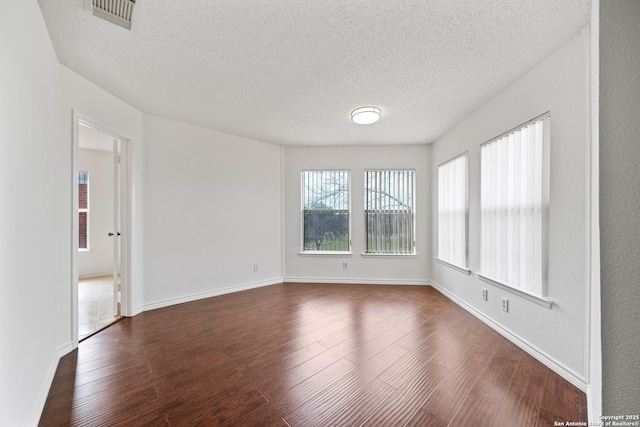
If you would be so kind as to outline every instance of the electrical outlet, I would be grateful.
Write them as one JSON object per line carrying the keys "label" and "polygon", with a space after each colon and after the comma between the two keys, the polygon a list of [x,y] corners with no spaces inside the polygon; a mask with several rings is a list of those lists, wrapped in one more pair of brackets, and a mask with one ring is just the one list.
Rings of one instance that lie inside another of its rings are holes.
{"label": "electrical outlet", "polygon": [[508,313],[509,311],[509,301],[508,299],[503,297],[502,300],[502,307],[503,311]]}
{"label": "electrical outlet", "polygon": [[254,264],[253,267],[254,274],[255,272],[259,272],[259,266],[258,264]]}
{"label": "electrical outlet", "polygon": [[342,268],[344,269],[348,269],[348,262],[342,262]]}
{"label": "electrical outlet", "polygon": [[484,301],[488,301],[488,290],[486,288],[482,288],[482,298]]}

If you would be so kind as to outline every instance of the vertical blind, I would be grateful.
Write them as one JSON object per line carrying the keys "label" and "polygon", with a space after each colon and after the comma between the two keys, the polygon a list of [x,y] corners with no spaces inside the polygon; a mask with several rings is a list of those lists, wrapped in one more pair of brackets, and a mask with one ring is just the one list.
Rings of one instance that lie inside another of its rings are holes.
{"label": "vertical blind", "polygon": [[438,171],[438,258],[451,264],[461,267],[466,268],[467,264],[467,216],[468,212],[467,181],[467,174],[468,154],[466,153],[450,160],[439,166]]}
{"label": "vertical blind", "polygon": [[88,189],[89,181],[89,176],[88,172],[82,172],[78,172],[78,214],[79,234],[78,249],[88,249],[89,247],[89,187]]}
{"label": "vertical blind", "polygon": [[414,172],[410,170],[371,170],[365,172],[365,197],[366,253],[409,254],[413,254],[415,245],[414,224]]}
{"label": "vertical blind", "polygon": [[481,152],[481,272],[488,277],[508,285],[543,297],[544,250],[543,245],[543,195],[543,166],[544,150],[548,150],[548,125],[549,117],[547,113],[542,117],[535,119],[519,128],[482,145]]}
{"label": "vertical blind", "polygon": [[303,191],[303,251],[350,251],[349,194],[349,184],[350,172],[346,170],[329,170],[325,171],[302,171]]}

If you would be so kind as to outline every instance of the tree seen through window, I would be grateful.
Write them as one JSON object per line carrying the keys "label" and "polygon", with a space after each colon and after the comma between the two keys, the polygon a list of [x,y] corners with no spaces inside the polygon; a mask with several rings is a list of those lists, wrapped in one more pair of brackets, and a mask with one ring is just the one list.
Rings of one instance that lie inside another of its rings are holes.
{"label": "tree seen through window", "polygon": [[350,251],[349,196],[349,171],[340,170],[332,171],[302,171],[303,189],[303,220],[304,226],[303,251]]}

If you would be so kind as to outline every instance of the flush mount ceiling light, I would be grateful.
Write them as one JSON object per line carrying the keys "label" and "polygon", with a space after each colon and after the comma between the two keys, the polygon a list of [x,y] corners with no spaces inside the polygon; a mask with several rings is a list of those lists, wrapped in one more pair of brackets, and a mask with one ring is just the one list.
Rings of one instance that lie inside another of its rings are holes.
{"label": "flush mount ceiling light", "polygon": [[376,107],[366,106],[368,107],[361,107],[356,109],[351,112],[351,117],[353,122],[357,124],[371,124],[376,122],[380,119],[381,115],[381,110]]}

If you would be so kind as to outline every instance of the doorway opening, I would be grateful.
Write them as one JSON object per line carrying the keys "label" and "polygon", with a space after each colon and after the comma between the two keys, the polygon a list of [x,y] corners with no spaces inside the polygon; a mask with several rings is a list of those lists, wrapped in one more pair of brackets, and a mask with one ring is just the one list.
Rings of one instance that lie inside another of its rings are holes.
{"label": "doorway opening", "polygon": [[109,326],[130,313],[129,290],[130,198],[129,140],[112,131],[81,117],[74,112],[74,133],[73,166],[74,178],[73,213],[74,247],[72,259],[73,280],[72,329],[74,347],[81,341]]}
{"label": "doorway opening", "polygon": [[113,278],[110,276],[103,276],[99,277],[80,278],[78,282],[78,338],[80,342],[119,320],[121,316],[118,306],[114,308],[113,299]]}

